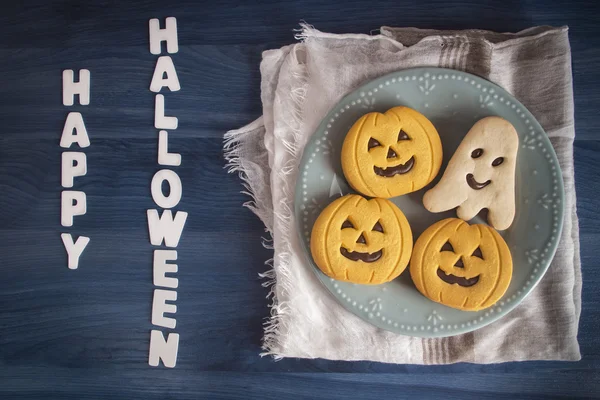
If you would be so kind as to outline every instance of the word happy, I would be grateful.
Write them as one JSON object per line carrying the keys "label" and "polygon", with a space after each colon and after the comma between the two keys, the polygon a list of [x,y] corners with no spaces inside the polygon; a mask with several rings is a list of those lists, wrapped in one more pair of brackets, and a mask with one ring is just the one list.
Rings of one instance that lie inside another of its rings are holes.
{"label": "word happy", "polygon": [[[182,211],[176,211],[174,218],[171,209],[179,204],[182,196],[182,183],[176,172],[171,169],[164,168],[155,173],[151,182],[151,195],[157,206],[164,209],[159,217],[159,210],[153,209],[147,210],[147,217],[150,241],[153,246],[160,246],[164,243],[166,247],[176,249],[189,213]],[[154,124],[159,131],[158,140],[158,165],[174,167],[181,165],[181,154],[168,152],[169,137],[167,130],[175,130],[178,126],[178,118],[165,115],[165,96],[159,93],[164,87],[173,92],[181,90],[175,67],[170,56],[160,56],[157,60],[149,91],[156,92]],[[176,301],[178,282],[177,278],[165,275],[178,272],[178,265],[168,262],[177,261],[177,250],[155,249],[153,257],[153,283],[155,287],[152,305],[152,324],[159,327],[174,329],[176,325],[176,318],[165,317],[164,313],[175,314],[178,306],[166,303]],[[168,333],[166,340],[162,331],[153,329],[150,336],[149,365],[158,367],[160,359],[167,368],[175,367],[177,359],[179,340],[179,333]],[[171,54],[178,52],[177,22],[175,18],[170,17],[165,20],[165,28],[161,29],[159,19],[150,19],[149,25],[150,54],[161,55],[161,43],[166,41],[166,51]],[[166,182],[169,187],[168,195],[163,194],[162,185]]]}
{"label": "word happy", "polygon": [[[64,106],[73,106],[75,95],[78,95],[79,105],[90,105],[90,71],[82,68],[79,72],[79,82],[74,82],[74,70],[64,70],[62,76],[62,94]],[[90,142],[82,114],[78,112],[70,112],[67,116],[63,129],[60,141],[60,148],[68,149],[76,143],[82,149],[90,146]],[[64,151],[61,156],[61,187],[71,189],[74,185],[74,178],[86,175],[87,171],[87,162],[86,153],[79,151]],[[61,224],[64,228],[73,226],[74,217],[84,215],[87,211],[86,192],[73,190],[62,190],[61,195]],[[74,241],[71,233],[61,233],[61,238],[68,256],[68,269],[77,269],[81,255],[90,241],[90,237],[80,236]]]}

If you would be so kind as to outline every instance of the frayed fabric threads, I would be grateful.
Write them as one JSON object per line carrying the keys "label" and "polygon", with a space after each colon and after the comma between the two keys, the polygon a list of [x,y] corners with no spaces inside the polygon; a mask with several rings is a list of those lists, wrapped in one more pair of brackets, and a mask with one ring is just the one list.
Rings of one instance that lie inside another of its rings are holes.
{"label": "frayed fabric threads", "polygon": [[[282,195],[278,202],[278,211],[274,212],[267,202],[263,201],[262,197],[257,196],[257,192],[267,192],[269,187],[258,182],[253,176],[253,170],[246,165],[252,162],[244,157],[245,148],[259,147],[265,139],[265,134],[275,134],[275,132],[266,132],[263,116],[252,123],[238,130],[230,131],[225,134],[224,151],[228,173],[238,173],[246,190],[242,192],[252,197],[244,205],[252,211],[264,222],[271,237],[267,242],[270,249],[274,247],[279,238],[273,235],[273,226],[277,226],[280,237],[285,238],[292,234],[293,209],[289,206],[293,203],[293,187],[287,183],[282,186]],[[302,52],[302,45],[297,45],[292,48],[287,66],[291,75],[297,80],[294,86],[288,88],[287,92],[292,105],[283,123],[285,129],[280,130],[285,133],[278,136],[288,159],[277,172],[273,172],[276,180],[280,182],[293,182],[295,178],[300,149],[296,144],[301,137],[302,107],[306,91],[306,70],[298,60],[297,52]],[[265,335],[263,341],[264,352],[260,356],[271,355],[278,359],[279,340],[282,330],[286,329],[284,316],[289,313],[286,302],[278,300],[289,292],[291,280],[287,279],[290,260],[291,249],[286,248],[286,240],[280,242],[281,251],[277,251],[273,259],[266,262],[272,269],[258,275],[265,280],[262,285],[270,288],[267,298],[271,299],[271,316],[265,323]],[[272,221],[271,225],[264,221]]]}

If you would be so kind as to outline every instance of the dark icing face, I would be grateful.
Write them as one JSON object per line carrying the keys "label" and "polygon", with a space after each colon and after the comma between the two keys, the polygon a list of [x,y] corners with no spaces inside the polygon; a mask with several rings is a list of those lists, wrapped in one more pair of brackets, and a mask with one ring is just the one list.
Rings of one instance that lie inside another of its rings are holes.
{"label": "dark icing face", "polygon": [[[438,267],[437,276],[443,281],[449,284],[456,284],[463,287],[469,287],[474,285],[478,283],[480,275],[475,276],[471,278],[467,278],[454,275],[451,273],[447,273],[442,270],[442,268]],[[462,254],[454,264],[452,268],[459,268],[464,270],[465,266],[463,260],[466,256]],[[445,251],[455,253],[454,247],[452,245],[449,240],[441,247],[440,251]],[[470,257],[476,257],[483,260],[483,255],[479,246],[471,253]]]}
{"label": "dark icing face", "polygon": [[[398,174],[405,174],[412,170],[415,163],[415,159],[413,155],[411,158],[404,163],[401,163],[397,165],[384,167],[380,167],[375,164],[373,168],[376,175],[384,177],[392,177]],[[400,129],[396,143],[389,145],[386,160],[390,163],[396,162],[399,157],[394,148],[402,148],[402,143],[411,139],[404,130]],[[370,137],[368,144],[368,150],[382,146],[382,144],[377,139]]]}
{"label": "dark icing face", "polygon": [[[371,263],[376,261],[380,259],[383,254],[383,250],[381,249],[372,253],[355,251],[350,251],[342,246],[340,249],[340,253],[345,257],[353,261],[362,261],[367,263]],[[355,229],[354,225],[348,218],[342,225],[341,229]],[[377,221],[372,229],[373,232],[377,232],[384,233],[384,231],[380,221]],[[368,245],[365,236],[361,233],[356,241],[359,244]]]}
{"label": "dark icing face", "polygon": [[[472,189],[477,190],[481,190],[493,182],[489,179],[483,182],[478,182],[472,173],[466,174],[466,179],[467,183]],[[484,153],[484,148],[477,148],[471,152],[471,158],[476,159],[480,158]],[[492,161],[491,166],[496,167],[500,165],[504,162],[504,157],[497,157]]]}

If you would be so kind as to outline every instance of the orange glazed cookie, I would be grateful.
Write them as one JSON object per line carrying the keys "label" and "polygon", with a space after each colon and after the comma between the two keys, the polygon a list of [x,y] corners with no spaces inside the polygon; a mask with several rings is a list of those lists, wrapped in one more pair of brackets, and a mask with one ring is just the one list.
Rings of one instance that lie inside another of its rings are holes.
{"label": "orange glazed cookie", "polygon": [[509,285],[512,275],[512,258],[507,244],[497,231],[486,225],[471,225],[460,219],[450,218],[439,221],[424,231],[415,243],[410,264],[411,278],[419,291],[433,301],[462,310],[475,311],[490,307],[502,297]]}
{"label": "orange glazed cookie", "polygon": [[312,256],[318,267],[329,277],[339,280],[362,284],[381,284],[392,280],[404,271],[409,261],[412,249],[412,233],[408,221],[402,212],[389,200],[378,198],[368,200],[359,195],[352,194],[341,197],[330,204],[321,212],[313,227],[310,244]]}
{"label": "orange glazed cookie", "polygon": [[341,157],[343,172],[350,185],[360,193],[373,197],[390,198],[419,190],[432,181],[439,171],[442,161],[442,146],[437,130],[427,118],[418,112],[407,107],[399,106],[391,109],[383,114],[375,112],[364,115],[352,126],[343,143]]}

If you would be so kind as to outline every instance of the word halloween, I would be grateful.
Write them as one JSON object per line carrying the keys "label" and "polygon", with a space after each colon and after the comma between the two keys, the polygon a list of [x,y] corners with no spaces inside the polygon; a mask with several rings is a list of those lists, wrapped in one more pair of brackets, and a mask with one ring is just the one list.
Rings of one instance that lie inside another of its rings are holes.
{"label": "word halloween", "polygon": [[[188,214],[183,211],[177,211],[174,218],[170,209],[178,205],[182,196],[182,183],[176,172],[167,168],[157,171],[151,182],[151,194],[156,205],[164,209],[160,218],[158,209],[147,210],[147,217],[150,241],[153,246],[161,246],[164,240],[166,247],[177,248]],[[166,277],[166,273],[174,273],[178,271],[178,266],[167,261],[177,261],[177,250],[155,249],[153,259],[153,283],[157,287],[168,289],[154,289],[152,308],[152,325],[173,329],[177,326],[175,318],[165,317],[165,313],[176,314],[177,306],[165,302],[177,300],[177,293],[174,289],[178,288],[178,278]],[[168,152],[168,133],[166,129],[175,130],[178,126],[178,118],[165,115],[165,98],[162,94],[155,94],[155,115],[154,122],[155,128],[160,130],[158,137],[158,165],[175,167],[181,165],[181,154]],[[166,341],[162,331],[151,330],[148,365],[158,366],[160,359],[167,368],[175,367],[177,359],[179,340],[179,333],[168,333]],[[166,42],[167,53],[178,53],[177,23],[175,18],[169,16],[165,23],[165,29],[160,29],[159,19],[150,19],[149,27],[150,52],[155,55],[161,54],[161,42]],[[172,92],[181,90],[180,84],[171,56],[160,56],[157,60],[149,91],[158,93],[165,87]],[[164,181],[169,185],[169,194],[165,195],[162,189]]]}
{"label": "word halloween", "polygon": [[[90,105],[90,71],[82,68],[79,72],[79,82],[74,82],[74,70],[64,70],[62,76],[63,106],[74,106],[74,96],[78,95],[80,105]],[[66,119],[60,141],[60,148],[69,149],[75,143],[81,148],[90,147],[90,142],[83,119],[82,114],[78,112],[70,112]],[[79,151],[64,151],[61,156],[61,187],[71,189],[74,185],[74,178],[86,175],[87,171],[87,162],[86,153]],[[82,191],[64,190],[61,193],[61,224],[64,228],[73,226],[74,216],[80,216],[85,214],[87,210],[86,194]],[[68,269],[77,269],[81,255],[90,241],[90,237],[80,236],[74,242],[71,233],[61,233],[61,237],[68,256]]]}

